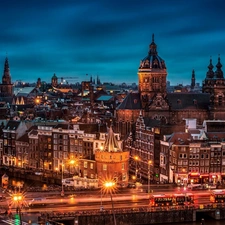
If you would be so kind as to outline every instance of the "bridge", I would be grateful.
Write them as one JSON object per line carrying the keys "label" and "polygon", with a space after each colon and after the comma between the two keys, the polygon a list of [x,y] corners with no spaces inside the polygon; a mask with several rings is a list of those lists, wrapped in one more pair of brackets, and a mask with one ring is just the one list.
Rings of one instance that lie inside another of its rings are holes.
{"label": "bridge", "polygon": [[130,224],[134,225],[155,224],[162,223],[166,224],[180,222],[192,222],[196,220],[198,214],[205,215],[209,216],[217,220],[225,219],[225,203],[220,203],[218,204],[201,205],[193,206],[183,206],[161,207],[149,207],[133,208],[109,210],[101,210],[77,211],[65,213],[45,213],[41,215],[38,219],[39,224],[43,225],[50,221],[49,223],[55,225],[63,224],[78,225],[103,225],[105,224],[110,225],[114,225],[113,214],[114,212],[116,220],[120,222],[119,224],[127,225]]}

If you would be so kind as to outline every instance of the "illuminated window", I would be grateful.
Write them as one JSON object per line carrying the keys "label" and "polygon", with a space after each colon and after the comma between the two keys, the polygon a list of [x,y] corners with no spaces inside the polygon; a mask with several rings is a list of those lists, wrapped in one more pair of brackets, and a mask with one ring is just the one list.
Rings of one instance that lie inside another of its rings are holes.
{"label": "illuminated window", "polygon": [[107,164],[103,164],[103,170],[106,171],[107,169]]}

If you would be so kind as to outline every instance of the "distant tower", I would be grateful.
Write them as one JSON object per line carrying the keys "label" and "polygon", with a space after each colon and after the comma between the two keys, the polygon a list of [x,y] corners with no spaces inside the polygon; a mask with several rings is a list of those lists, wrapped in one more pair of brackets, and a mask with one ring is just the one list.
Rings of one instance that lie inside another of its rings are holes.
{"label": "distant tower", "polygon": [[39,88],[41,87],[41,78],[38,78],[37,80],[36,87]]}
{"label": "distant tower", "polygon": [[93,81],[92,78],[92,74],[90,77],[90,83],[94,82]]}
{"label": "distant tower", "polygon": [[97,85],[100,85],[101,83],[99,76],[97,74]]}
{"label": "distant tower", "polygon": [[195,87],[195,71],[193,69],[192,74],[191,85],[191,89],[194,89]]}
{"label": "distant tower", "polygon": [[57,87],[58,85],[58,79],[55,73],[54,74],[51,79],[52,88],[53,87]]}
{"label": "distant tower", "polygon": [[4,67],[4,70],[2,78],[2,84],[0,84],[0,93],[1,91],[0,96],[3,97],[9,97],[13,95],[13,84],[11,82],[11,78],[9,66],[8,59],[6,56]]}
{"label": "distant tower", "polygon": [[119,184],[127,186],[129,177],[128,170],[129,172],[129,158],[130,154],[129,151],[125,150],[124,151],[121,149],[112,129],[112,127],[110,127],[108,133],[108,135],[106,139],[103,147],[95,151],[95,158],[96,162],[97,172],[100,182],[102,181],[100,180],[110,179],[114,179]]}

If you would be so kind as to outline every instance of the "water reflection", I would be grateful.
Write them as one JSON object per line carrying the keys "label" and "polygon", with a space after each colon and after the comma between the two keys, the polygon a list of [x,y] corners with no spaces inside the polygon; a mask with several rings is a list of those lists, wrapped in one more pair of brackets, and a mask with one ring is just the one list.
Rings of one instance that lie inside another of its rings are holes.
{"label": "water reflection", "polygon": [[[215,220],[211,218],[206,217],[205,219],[204,217],[204,221],[203,225],[223,225],[225,224],[225,220]],[[202,219],[198,218],[196,222],[189,222],[177,223],[173,224],[173,225],[177,224],[175,225],[201,225],[202,223]]]}
{"label": "water reflection", "polygon": [[[218,220],[220,221],[214,220],[205,220],[205,224],[203,225],[224,225],[225,224],[225,220]],[[198,222],[194,222],[182,223],[176,223],[176,225],[201,225],[201,221],[196,221]]]}

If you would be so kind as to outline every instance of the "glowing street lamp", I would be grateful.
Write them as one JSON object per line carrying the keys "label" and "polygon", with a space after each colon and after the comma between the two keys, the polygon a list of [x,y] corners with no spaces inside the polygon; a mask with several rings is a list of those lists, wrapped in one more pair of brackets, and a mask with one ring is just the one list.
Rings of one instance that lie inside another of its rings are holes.
{"label": "glowing street lamp", "polygon": [[110,194],[112,206],[112,210],[113,214],[114,225],[117,225],[115,214],[114,207],[114,203],[112,197],[112,192],[115,191],[116,187],[116,183],[113,181],[107,181],[103,182],[103,187],[102,187],[105,192]]}
{"label": "glowing street lamp", "polygon": [[71,159],[69,162],[70,168],[69,166],[69,171],[71,174],[71,165],[73,167],[75,165],[76,161],[77,160]]}
{"label": "glowing street lamp", "polygon": [[148,162],[148,193],[150,193],[150,177],[151,175],[150,170],[152,163],[152,162],[150,159]]}
{"label": "glowing street lamp", "polygon": [[137,156],[135,156],[134,159],[136,163],[135,173],[136,179],[137,177],[138,170],[137,167],[137,163],[139,159],[139,157]]}
{"label": "glowing street lamp", "polygon": [[20,225],[22,225],[21,210],[21,205],[23,204],[24,196],[23,197],[22,193],[15,193],[13,194],[12,195],[12,203],[15,204],[16,204],[16,210],[19,217]]}
{"label": "glowing street lamp", "polygon": [[13,197],[13,201],[16,202],[20,202],[22,200],[23,196],[20,194],[14,194]]}

